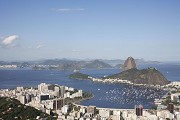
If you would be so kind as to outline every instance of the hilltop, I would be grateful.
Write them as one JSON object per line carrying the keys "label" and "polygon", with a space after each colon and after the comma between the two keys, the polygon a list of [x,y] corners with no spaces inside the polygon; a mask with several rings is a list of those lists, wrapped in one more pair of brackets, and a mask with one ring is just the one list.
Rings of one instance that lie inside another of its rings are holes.
{"label": "hilltop", "polygon": [[135,62],[134,58],[130,57],[129,56],[125,62],[124,61],[123,70],[125,71],[130,69],[137,68],[136,62]]}
{"label": "hilltop", "polygon": [[157,69],[153,68],[151,68],[139,70],[135,68],[131,69],[124,71],[120,73],[109,76],[108,76],[102,79],[117,79],[126,80],[130,81],[135,84],[141,84],[156,85],[165,85],[169,83],[169,82]]}

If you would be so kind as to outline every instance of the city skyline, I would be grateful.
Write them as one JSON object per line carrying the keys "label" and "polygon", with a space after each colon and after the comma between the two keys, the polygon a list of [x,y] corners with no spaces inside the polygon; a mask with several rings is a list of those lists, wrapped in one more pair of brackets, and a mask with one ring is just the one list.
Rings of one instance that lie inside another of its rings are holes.
{"label": "city skyline", "polygon": [[137,1],[127,0],[129,1],[122,1],[116,0],[112,1],[106,0],[89,0],[85,1],[81,0],[69,0],[53,1],[47,0],[33,1],[29,1],[17,0],[19,1],[2,0],[0,3],[0,13],[1,17],[0,24],[0,53],[1,55],[0,60],[36,60],[45,58],[50,59],[58,58],[81,59],[125,59],[130,56],[137,58],[143,58],[146,60],[169,61],[180,61],[180,55],[178,55],[178,51],[180,51],[180,16],[179,12],[180,1],[176,0],[172,1],[165,0]]}

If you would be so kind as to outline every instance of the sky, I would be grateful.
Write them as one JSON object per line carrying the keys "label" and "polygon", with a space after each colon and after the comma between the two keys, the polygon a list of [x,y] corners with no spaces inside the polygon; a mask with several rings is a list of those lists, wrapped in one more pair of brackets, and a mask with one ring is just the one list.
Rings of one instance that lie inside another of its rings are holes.
{"label": "sky", "polygon": [[180,61],[180,1],[178,0],[0,0],[0,60],[9,61],[23,60],[28,61],[28,60],[49,59],[59,58],[80,59],[125,59],[129,56],[136,58],[143,58],[146,60],[171,61]]}

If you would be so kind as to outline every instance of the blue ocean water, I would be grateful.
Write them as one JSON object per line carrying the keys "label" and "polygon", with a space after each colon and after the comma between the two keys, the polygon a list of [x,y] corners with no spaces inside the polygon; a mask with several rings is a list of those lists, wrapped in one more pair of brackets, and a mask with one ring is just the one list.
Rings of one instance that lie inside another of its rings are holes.
{"label": "blue ocean water", "polygon": [[[74,88],[81,89],[85,91],[91,92],[94,94],[94,98],[89,100],[84,101],[80,104],[87,105],[94,105],[98,107],[117,108],[133,108],[137,104],[141,104],[146,108],[150,108],[155,105],[153,104],[154,98],[160,98],[165,92],[161,90],[153,89],[142,87],[133,86],[121,84],[111,84],[95,83],[89,80],[78,80],[70,79],[68,78],[69,74],[74,73],[70,71],[47,70],[38,71],[32,70],[25,70],[19,69],[21,70],[0,70],[0,89],[9,88],[14,88],[18,86],[37,86],[38,84],[43,82],[51,84],[56,84],[74,87]],[[166,76],[167,79],[171,81],[180,81],[180,65],[178,64],[146,64],[142,65],[139,65],[139,69],[141,69],[149,67],[155,67],[162,72],[164,76]],[[122,70],[118,69],[107,69],[97,70],[91,69],[93,70],[81,70],[82,73],[88,74],[94,77],[101,77],[105,75],[111,75],[117,73],[118,73]]]}

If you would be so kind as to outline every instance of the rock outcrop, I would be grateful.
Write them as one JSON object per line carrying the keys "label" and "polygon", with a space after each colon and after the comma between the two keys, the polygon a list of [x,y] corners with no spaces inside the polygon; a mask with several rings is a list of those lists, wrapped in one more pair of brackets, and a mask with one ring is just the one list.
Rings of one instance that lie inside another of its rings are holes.
{"label": "rock outcrop", "polygon": [[129,70],[130,69],[137,68],[136,63],[134,59],[135,58],[129,57],[128,57],[124,64],[123,69],[123,71]]}
{"label": "rock outcrop", "polygon": [[115,79],[126,80],[130,81],[135,84],[140,84],[157,85],[165,85],[169,83],[169,81],[155,68],[151,68],[151,67],[146,69],[138,70],[134,59],[132,57],[128,57],[124,64],[123,69],[124,70],[120,73],[105,77],[104,79]]}

